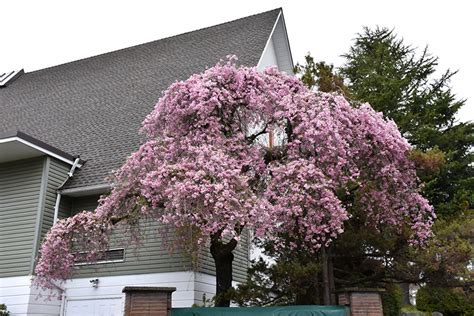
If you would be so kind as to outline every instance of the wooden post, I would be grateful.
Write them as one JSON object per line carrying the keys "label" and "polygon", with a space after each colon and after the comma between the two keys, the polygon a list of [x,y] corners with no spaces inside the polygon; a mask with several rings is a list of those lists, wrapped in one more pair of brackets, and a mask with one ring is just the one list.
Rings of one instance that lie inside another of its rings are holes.
{"label": "wooden post", "polygon": [[171,300],[172,292],[176,291],[176,288],[172,287],[153,287],[127,286],[121,291],[126,294],[124,313],[125,316],[171,316]]}

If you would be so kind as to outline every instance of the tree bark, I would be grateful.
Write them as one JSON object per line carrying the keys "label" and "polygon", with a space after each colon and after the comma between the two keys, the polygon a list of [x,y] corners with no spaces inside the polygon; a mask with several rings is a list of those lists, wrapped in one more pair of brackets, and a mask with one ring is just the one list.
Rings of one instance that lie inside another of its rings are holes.
{"label": "tree bark", "polygon": [[336,305],[335,283],[334,272],[333,256],[331,254],[331,249],[329,246],[328,249],[327,253],[328,259],[328,277],[329,281],[330,299],[330,304],[332,305]]}
{"label": "tree bark", "polygon": [[318,272],[315,276],[315,296],[317,300],[316,303],[317,305],[321,304],[320,287],[319,274],[319,270]]}
{"label": "tree bark", "polygon": [[214,260],[216,271],[216,296],[215,307],[230,307],[230,295],[229,291],[232,287],[232,265],[234,257],[232,252],[237,245],[237,241],[235,239],[231,239],[228,243],[225,243],[221,240],[220,235],[213,235],[211,238],[210,252]]}
{"label": "tree bark", "polygon": [[400,286],[402,294],[402,303],[406,305],[411,305],[410,298],[409,283],[402,283]]}
{"label": "tree bark", "polygon": [[331,304],[331,300],[330,295],[331,297],[330,288],[329,278],[328,259],[327,253],[325,247],[322,247],[321,254],[322,275],[323,291],[323,304],[325,305],[329,305]]}

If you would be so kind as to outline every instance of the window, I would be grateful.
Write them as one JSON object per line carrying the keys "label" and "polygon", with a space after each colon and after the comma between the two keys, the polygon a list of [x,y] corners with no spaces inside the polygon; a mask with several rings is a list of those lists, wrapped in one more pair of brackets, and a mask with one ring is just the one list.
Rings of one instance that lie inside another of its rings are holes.
{"label": "window", "polygon": [[80,252],[76,253],[75,258],[75,265],[101,264],[119,262],[124,262],[124,255],[125,253],[123,248],[118,248],[120,249],[111,249],[106,251],[101,254],[99,254],[97,260],[93,262],[88,262],[87,259],[87,252]]}

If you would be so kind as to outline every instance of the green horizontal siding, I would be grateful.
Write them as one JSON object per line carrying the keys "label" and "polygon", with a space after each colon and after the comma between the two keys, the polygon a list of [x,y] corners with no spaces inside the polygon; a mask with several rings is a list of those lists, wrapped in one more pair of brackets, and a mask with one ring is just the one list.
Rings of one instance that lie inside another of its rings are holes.
{"label": "green horizontal siding", "polygon": [[[188,255],[178,251],[172,254],[166,249],[162,236],[157,233],[160,227],[157,222],[152,221],[142,225],[142,233],[145,238],[140,246],[129,245],[124,229],[117,228],[112,239],[111,248],[125,248],[125,261],[121,262],[96,264],[76,267],[75,277],[105,276],[171,272],[185,271],[193,269],[192,260]],[[233,268],[234,272],[233,279],[238,282],[243,282],[246,278],[247,274],[249,249],[249,241],[248,234],[244,233],[238,246],[234,251],[234,264]],[[99,196],[86,196],[88,197],[72,198],[70,200],[71,214],[75,214],[83,210],[92,211],[96,208]],[[215,268],[213,260],[207,247],[202,252],[196,268],[199,272],[215,275]],[[174,236],[170,232],[166,239],[173,240]]]}
{"label": "green horizontal siding", "polygon": [[[125,248],[125,262],[120,262],[96,264],[80,266],[76,266],[74,277],[107,276],[172,272],[186,271],[192,269],[191,259],[179,252],[172,254],[165,248],[163,239],[160,235],[156,233],[159,228],[159,223],[152,221],[141,225],[144,238],[140,246],[130,245],[129,240],[123,228],[118,227],[112,237],[111,248]],[[99,196],[90,196],[71,199],[71,214],[75,214],[83,210],[90,211],[95,210]],[[167,238],[172,239],[172,235]]]}
{"label": "green horizontal siding", "polygon": [[58,218],[61,219],[71,216],[71,210],[72,198],[71,198],[67,196],[62,196],[60,200],[59,212],[58,213]]}
{"label": "green horizontal siding", "polygon": [[70,166],[54,158],[46,157],[45,161],[42,184],[40,191],[40,199],[39,210],[36,217],[35,232],[35,240],[30,267],[32,275],[33,274],[37,255],[44,237],[53,225],[55,204],[57,196],[57,190],[67,178]]}
{"label": "green horizontal siding", "polygon": [[88,196],[82,197],[70,198],[71,215],[74,215],[82,211],[94,211],[97,207],[100,196],[94,196],[96,195],[92,196]]}
{"label": "green horizontal siding", "polygon": [[[0,164],[0,277],[28,275],[32,271],[33,260],[36,256],[36,248],[43,237],[52,226],[57,190],[67,176],[70,166],[52,158],[44,157],[35,158]],[[192,269],[192,259],[177,250],[173,255],[166,249],[163,237],[156,233],[160,227],[158,223],[152,222],[142,225],[142,231],[145,238],[140,246],[129,245],[128,239],[122,239],[126,232],[118,227],[112,239],[111,248],[125,248],[125,262],[81,266],[76,268],[76,277],[140,274],[184,271]],[[58,217],[63,218],[84,210],[91,211],[95,209],[97,205],[98,196],[90,196],[77,198],[62,196]],[[243,238],[234,252],[234,280],[240,282],[246,279],[248,263],[248,235],[244,234]],[[215,275],[214,263],[207,248],[203,250],[197,266],[199,272]],[[174,236],[170,235],[165,238],[171,241]],[[35,236],[39,240],[35,246]]]}
{"label": "green horizontal siding", "polygon": [[0,273],[0,277],[6,277],[28,275],[30,271],[33,254],[36,221],[38,213],[38,208],[40,201],[40,193],[45,157],[28,159],[0,164]]}

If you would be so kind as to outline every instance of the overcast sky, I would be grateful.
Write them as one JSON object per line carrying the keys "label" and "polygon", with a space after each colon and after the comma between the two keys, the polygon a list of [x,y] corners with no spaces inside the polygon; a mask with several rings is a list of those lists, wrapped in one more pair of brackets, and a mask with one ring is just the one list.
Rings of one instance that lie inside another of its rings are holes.
{"label": "overcast sky", "polygon": [[0,73],[23,67],[27,72],[91,56],[220,23],[279,7],[283,8],[294,61],[301,61],[309,50],[317,60],[323,60],[338,66],[344,62],[340,55],[347,52],[356,33],[361,31],[363,26],[386,26],[392,28],[408,42],[420,48],[428,45],[430,52],[440,58],[440,71],[448,68],[460,70],[451,82],[455,92],[459,97],[468,99],[459,116],[461,121],[474,120],[474,63],[472,34],[474,30],[473,5],[470,1],[378,0],[314,1],[242,0],[236,1],[200,0],[146,1],[142,0],[128,1],[83,0],[79,1],[51,0],[32,1],[16,0],[0,0]]}

